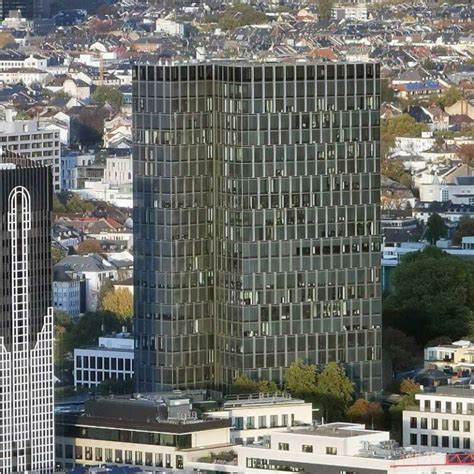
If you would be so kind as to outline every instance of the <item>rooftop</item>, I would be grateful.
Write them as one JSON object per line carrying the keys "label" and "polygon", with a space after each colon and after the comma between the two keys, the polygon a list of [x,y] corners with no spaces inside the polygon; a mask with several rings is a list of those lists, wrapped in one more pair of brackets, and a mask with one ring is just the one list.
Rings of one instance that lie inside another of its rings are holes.
{"label": "rooftop", "polygon": [[348,423],[344,423],[333,423],[307,428],[292,429],[291,433],[300,434],[322,437],[343,438],[349,438],[382,433],[381,431],[367,430],[363,424]]}

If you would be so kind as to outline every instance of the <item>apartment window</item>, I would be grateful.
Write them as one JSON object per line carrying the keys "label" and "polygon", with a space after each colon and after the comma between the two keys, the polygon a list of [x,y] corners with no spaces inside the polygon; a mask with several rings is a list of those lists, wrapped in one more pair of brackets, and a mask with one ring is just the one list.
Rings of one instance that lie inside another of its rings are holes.
{"label": "apartment window", "polygon": [[259,428],[266,428],[266,416],[259,416]]}
{"label": "apartment window", "polygon": [[279,450],[288,451],[289,449],[289,444],[287,443],[279,442],[278,444],[278,448]]}
{"label": "apartment window", "polygon": [[411,433],[410,436],[410,444],[413,445],[417,445],[418,443],[417,434],[415,433]]}
{"label": "apartment window", "polygon": [[448,412],[448,413],[452,411],[452,403],[450,402],[446,402],[446,412]]}
{"label": "apartment window", "polygon": [[464,438],[463,441],[463,449],[471,449],[470,446],[471,445],[470,442],[470,438]]}
{"label": "apartment window", "polygon": [[447,436],[443,436],[442,439],[442,447],[444,448],[448,448],[449,446],[449,437]]}
{"label": "apartment window", "polygon": [[438,419],[433,418],[432,420],[431,418],[431,429],[433,430],[437,430],[438,428]]}
{"label": "apartment window", "polygon": [[115,452],[115,462],[121,464],[123,461],[123,454],[122,450],[116,449]]}
{"label": "apartment window", "polygon": [[255,424],[254,417],[247,417],[246,422],[246,427],[247,429],[251,429],[255,428]]}
{"label": "apartment window", "polygon": [[441,410],[441,401],[435,401],[435,409],[437,410]]}
{"label": "apartment window", "polygon": [[326,454],[331,455],[337,455],[337,448],[335,447],[326,447]]}
{"label": "apartment window", "polygon": [[97,448],[96,446],[95,451],[95,460],[98,461],[103,461],[103,453],[102,448]]}
{"label": "apartment window", "polygon": [[410,420],[410,428],[417,428],[417,418],[415,417],[411,417]]}
{"label": "apartment window", "polygon": [[447,419],[443,419],[442,422],[442,430],[449,430],[449,420]]}
{"label": "apartment window", "polygon": [[431,446],[434,447],[438,447],[438,436],[436,435],[432,435],[431,438]]}
{"label": "apartment window", "polygon": [[241,430],[242,428],[243,430],[243,417],[235,417],[234,419],[234,423],[235,429]]}
{"label": "apartment window", "polygon": [[155,466],[158,467],[163,467],[163,455],[162,453],[158,453],[156,454],[155,455]]}
{"label": "apartment window", "polygon": [[278,426],[278,416],[276,415],[271,415],[270,418],[270,427],[274,427]]}
{"label": "apartment window", "polygon": [[428,446],[428,435],[424,434],[422,434],[421,437],[420,444],[423,446]]}
{"label": "apartment window", "polygon": [[153,454],[148,452],[146,452],[145,455],[145,465],[148,466],[153,466]]}
{"label": "apartment window", "polygon": [[75,459],[78,460],[82,460],[83,458],[83,453],[82,446],[75,446]]}
{"label": "apartment window", "polygon": [[142,465],[143,463],[143,453],[140,451],[135,451],[135,464],[138,465]]}
{"label": "apartment window", "polygon": [[452,440],[452,448],[459,449],[460,445],[460,441],[459,437],[453,437]]}
{"label": "apartment window", "polygon": [[177,455],[176,458],[176,468],[179,469],[183,469],[183,457],[181,455]]}
{"label": "apartment window", "polygon": [[282,415],[282,426],[288,426],[288,415]]}
{"label": "apartment window", "polygon": [[113,462],[113,450],[109,448],[106,448],[105,451],[105,462]]}
{"label": "apartment window", "polygon": [[92,447],[85,447],[85,459],[88,460],[92,460],[93,452],[93,451]]}
{"label": "apartment window", "polygon": [[421,418],[421,420],[419,421],[421,421],[420,425],[421,429],[427,429],[427,427],[428,423],[427,418]]}
{"label": "apartment window", "polygon": [[463,431],[466,432],[470,432],[470,421],[464,421],[463,424]]}
{"label": "apartment window", "polygon": [[125,463],[128,464],[133,464],[133,452],[129,450],[126,450],[125,453]]}
{"label": "apartment window", "polygon": [[460,429],[460,424],[459,420],[454,420],[452,421],[453,427],[453,431],[459,431]]}
{"label": "apartment window", "polygon": [[311,445],[302,445],[302,451],[308,453],[312,453],[313,451],[313,446]]}
{"label": "apartment window", "polygon": [[165,457],[165,467],[167,468],[171,468],[171,456],[170,454],[166,454]]}

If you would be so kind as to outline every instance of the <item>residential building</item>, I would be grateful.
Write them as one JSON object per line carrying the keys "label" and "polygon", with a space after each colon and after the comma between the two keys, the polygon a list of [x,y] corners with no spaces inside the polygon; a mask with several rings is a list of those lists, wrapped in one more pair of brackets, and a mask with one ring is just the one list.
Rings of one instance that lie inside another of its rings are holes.
{"label": "residential building", "polygon": [[177,395],[164,398],[159,394],[155,395],[141,395],[133,398],[119,397],[92,400],[86,403],[85,412],[81,414],[59,413],[56,418],[56,456],[58,467],[69,469],[75,466],[91,466],[104,464],[132,465],[141,466],[144,472],[156,473],[163,472],[193,472],[186,469],[188,463],[206,456],[210,453],[232,448],[229,439],[229,420],[200,420],[190,409],[190,399]]}
{"label": "residential building", "polygon": [[63,190],[78,189],[78,177],[79,173],[75,169],[79,167],[82,168],[93,164],[95,160],[95,155],[91,154],[84,154],[74,151],[68,151],[67,153],[63,153],[61,157],[61,189]]}
{"label": "residential building", "polygon": [[255,378],[282,381],[285,368],[299,357],[323,367],[329,360],[343,363],[358,392],[378,392],[382,389],[381,364],[381,332],[379,202],[380,198],[379,153],[379,65],[359,63],[267,63],[230,61],[212,64],[138,65],[134,70],[134,214],[136,359],[138,388],[143,392],[182,387],[228,387],[239,372]]}
{"label": "residential building", "polygon": [[134,371],[134,341],[130,334],[124,333],[120,333],[104,337],[99,337],[98,346],[87,348],[74,348],[74,387],[96,387],[102,382],[109,379],[122,380],[132,379]]}
{"label": "residential building", "polygon": [[[264,472],[303,472],[317,474],[433,474],[461,473],[467,474],[472,467],[468,462],[448,465],[447,456],[441,453],[424,453],[409,449],[399,448],[395,442],[390,440],[388,432],[368,430],[363,425],[350,423],[331,423],[313,427],[297,427],[271,433],[268,438],[259,443],[235,447],[237,461],[230,465],[224,465],[225,472],[252,474]],[[198,472],[223,472],[223,462],[209,460],[205,462],[193,462],[188,465]]]}
{"label": "residential building", "polygon": [[16,120],[14,121],[0,121],[0,146],[9,150],[18,155],[51,167],[53,175],[53,181],[54,191],[60,191],[60,159],[61,147],[59,139],[59,130],[45,130],[41,128],[36,120]]}
{"label": "residential building", "polygon": [[126,156],[113,156],[107,157],[106,161],[106,165],[104,173],[104,182],[113,186],[116,186],[132,182],[132,157],[128,155]]}
{"label": "residential building", "polygon": [[117,280],[117,270],[115,266],[100,256],[95,254],[89,255],[70,255],[64,258],[54,266],[54,271],[69,272],[74,272],[85,279],[85,311],[97,311],[99,291],[106,280]]}
{"label": "residential building", "polygon": [[45,18],[49,17],[50,5],[50,0],[0,0],[0,18],[4,19],[8,17],[11,10],[20,10],[23,16],[28,19],[41,18]]}
{"label": "residential building", "polygon": [[0,472],[4,474],[29,472],[52,473],[54,468],[54,431],[53,312],[51,301],[51,231],[50,218],[53,184],[51,170],[47,167],[24,158],[11,156],[10,152],[4,151],[0,157],[0,231],[2,272],[0,280],[0,368]]}
{"label": "residential building", "polygon": [[238,444],[252,444],[257,441],[262,441],[263,437],[285,428],[300,425],[313,425],[313,414],[312,403],[306,403],[302,400],[292,398],[290,394],[283,393],[261,394],[228,396],[222,406],[217,410],[206,413],[208,417],[215,419],[230,419],[232,423],[231,442]]}
{"label": "residential building", "polygon": [[[456,372],[463,377],[470,377],[474,370],[474,342],[467,340],[460,340],[449,344],[444,344],[432,347],[428,347],[424,349],[424,362],[425,368],[435,368],[450,373]],[[474,240],[473,236],[470,240]]]}
{"label": "residential building", "polygon": [[53,303],[54,309],[68,313],[71,317],[78,317],[85,312],[86,282],[84,275],[82,275],[75,271],[69,270],[65,267],[55,267],[53,274]]}
{"label": "residential building", "polygon": [[448,386],[438,387],[435,392],[420,393],[415,395],[418,407],[409,407],[403,411],[403,445],[424,450],[450,452],[471,450],[474,442],[474,386]]}

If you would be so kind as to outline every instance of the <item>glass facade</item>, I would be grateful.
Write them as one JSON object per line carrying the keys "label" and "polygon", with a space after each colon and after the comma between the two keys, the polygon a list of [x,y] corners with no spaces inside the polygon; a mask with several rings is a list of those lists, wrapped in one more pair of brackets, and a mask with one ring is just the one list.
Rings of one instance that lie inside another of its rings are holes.
{"label": "glass facade", "polygon": [[252,377],[282,381],[284,368],[297,358],[322,366],[331,361],[342,362],[361,393],[381,391],[381,327],[379,197],[380,80],[378,64],[325,64],[233,63],[138,66],[134,72],[134,199],[136,373],[139,391],[152,391],[172,388],[213,386],[224,389],[242,371]]}

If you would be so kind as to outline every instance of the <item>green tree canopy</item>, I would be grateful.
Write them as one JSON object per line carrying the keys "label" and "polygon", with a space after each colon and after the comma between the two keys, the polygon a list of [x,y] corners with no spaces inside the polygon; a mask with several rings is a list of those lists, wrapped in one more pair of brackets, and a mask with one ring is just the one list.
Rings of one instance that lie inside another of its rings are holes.
{"label": "green tree canopy", "polygon": [[430,96],[430,100],[442,108],[448,107],[454,104],[463,97],[462,91],[454,86],[452,86],[444,91],[441,95]]}
{"label": "green tree canopy", "polygon": [[230,389],[231,393],[238,394],[266,393],[273,393],[279,390],[277,386],[273,381],[264,380],[256,381],[250,378],[245,374],[239,374],[235,379]]}
{"label": "green tree canopy", "polygon": [[317,8],[317,12],[321,20],[329,20],[332,16],[332,10],[334,6],[334,0],[317,0],[316,6]]}
{"label": "green tree canopy", "polygon": [[384,324],[402,331],[406,334],[414,337],[418,344],[424,346],[427,341],[439,336],[448,336],[454,341],[468,334],[472,318],[472,310],[474,306],[474,270],[473,263],[448,254],[435,247],[428,247],[420,252],[413,252],[404,256],[401,262],[395,269],[392,276],[393,290],[392,294],[387,297],[384,303]]}
{"label": "green tree canopy", "polygon": [[99,105],[103,105],[107,103],[111,105],[117,109],[120,109],[123,103],[123,96],[121,92],[117,89],[113,87],[109,86],[98,86],[95,90],[92,95],[92,100]]}
{"label": "green tree canopy", "polygon": [[389,119],[382,122],[382,135],[386,134],[394,139],[396,137],[420,137],[422,132],[427,130],[427,126],[424,124],[416,122],[415,119],[408,114],[405,113]]}
{"label": "green tree canopy", "polygon": [[51,254],[52,262],[53,265],[57,264],[60,261],[67,256],[67,254],[65,250],[56,246],[53,246],[51,250]]}
{"label": "green tree canopy", "polygon": [[429,243],[433,245],[441,238],[447,236],[447,229],[442,218],[436,213],[432,213],[427,222],[427,227],[425,235],[426,239]]}
{"label": "green tree canopy", "polygon": [[317,380],[317,370],[315,365],[303,363],[301,360],[296,360],[289,366],[284,375],[285,388],[296,397],[300,397],[305,399],[313,396],[316,390]]}
{"label": "green tree canopy", "polygon": [[253,6],[245,4],[241,4],[227,8],[225,12],[219,20],[217,25],[223,30],[232,30],[236,28],[248,25],[252,25],[266,23],[267,19],[265,14],[256,10]]}

